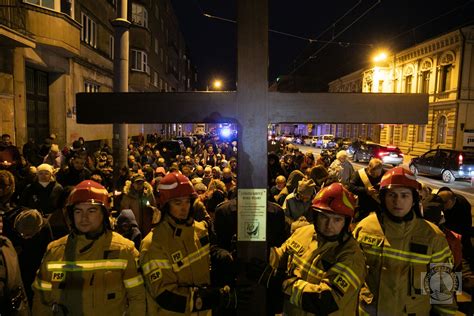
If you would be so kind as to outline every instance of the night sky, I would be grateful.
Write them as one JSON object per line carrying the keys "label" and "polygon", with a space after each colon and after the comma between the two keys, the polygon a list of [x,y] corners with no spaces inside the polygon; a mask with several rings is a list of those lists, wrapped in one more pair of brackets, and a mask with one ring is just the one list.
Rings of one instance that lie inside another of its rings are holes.
{"label": "night sky", "polygon": [[[311,43],[307,40],[300,39],[269,32],[269,55],[270,59],[269,82],[272,83],[279,75],[290,74],[303,75],[311,73],[315,83],[308,89],[315,91],[326,91],[328,82],[356,70],[367,66],[374,51],[380,48],[396,51],[406,48],[430,38],[464,26],[474,24],[474,0],[424,1],[414,0],[408,1],[404,0],[366,1],[269,0],[270,29],[306,38],[328,41],[337,35],[333,40],[338,44]],[[198,90],[205,90],[207,84],[217,77],[224,80],[226,90],[234,90],[236,73],[236,24],[206,17],[202,13],[206,13],[225,19],[236,20],[236,0],[171,0],[194,64],[198,72]],[[307,61],[310,55],[314,57]]]}

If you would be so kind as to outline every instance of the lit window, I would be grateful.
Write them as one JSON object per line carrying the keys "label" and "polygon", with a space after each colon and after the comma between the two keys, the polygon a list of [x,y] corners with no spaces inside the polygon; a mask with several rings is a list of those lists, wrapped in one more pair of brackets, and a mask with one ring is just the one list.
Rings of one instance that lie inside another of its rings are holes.
{"label": "lit window", "polygon": [[403,125],[402,127],[401,136],[401,140],[402,142],[406,142],[408,139],[408,125]]}
{"label": "lit window", "polygon": [[419,142],[425,142],[426,129],[426,125],[418,125],[417,140]]}
{"label": "lit window", "polygon": [[132,23],[143,27],[148,27],[148,15],[147,11],[144,6],[134,3],[132,3]]}
{"label": "lit window", "polygon": [[85,81],[84,82],[84,92],[91,93],[95,93],[99,92],[99,89],[101,87],[97,84],[91,82]]}
{"label": "lit window", "polygon": [[442,115],[438,120],[437,127],[437,135],[436,142],[439,144],[445,144],[446,142],[447,123],[447,119],[446,116]]}
{"label": "lit window", "polygon": [[137,71],[145,72],[149,73],[149,68],[147,62],[147,55],[144,51],[134,50],[132,48],[131,53],[131,60],[130,58],[131,69]]}
{"label": "lit window", "polygon": [[153,72],[153,86],[158,87],[158,74],[157,72]]}
{"label": "lit window", "polygon": [[81,31],[81,40],[86,43],[95,48],[97,47],[97,28],[96,24],[90,17],[83,13],[81,13],[82,28]]}

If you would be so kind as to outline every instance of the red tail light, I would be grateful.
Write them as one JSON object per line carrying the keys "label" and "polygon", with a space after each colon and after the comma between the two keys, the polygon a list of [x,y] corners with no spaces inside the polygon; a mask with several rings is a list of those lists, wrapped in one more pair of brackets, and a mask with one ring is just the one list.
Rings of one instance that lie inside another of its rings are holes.
{"label": "red tail light", "polygon": [[461,154],[459,154],[458,159],[458,164],[461,165],[463,164],[463,155]]}

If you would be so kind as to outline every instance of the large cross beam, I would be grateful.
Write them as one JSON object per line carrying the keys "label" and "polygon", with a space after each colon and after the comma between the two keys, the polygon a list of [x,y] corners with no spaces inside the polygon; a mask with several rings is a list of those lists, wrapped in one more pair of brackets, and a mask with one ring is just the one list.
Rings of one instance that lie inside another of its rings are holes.
{"label": "large cross beam", "polygon": [[[238,0],[238,75],[236,92],[209,93],[121,93],[99,94],[77,94],[77,123],[97,124],[102,123],[154,123],[235,122],[239,128],[238,177],[238,196],[244,195],[245,189],[267,189],[267,123],[295,122],[362,123],[398,123],[427,124],[428,97],[424,95],[380,94],[328,94],[300,93],[292,94],[268,92],[268,0]],[[245,260],[254,257],[266,258],[266,245],[264,241],[239,241],[238,248],[240,258]],[[265,315],[265,298],[261,288],[253,298],[254,303],[239,309],[239,315]],[[244,205],[238,204],[239,215],[244,209]],[[98,115],[99,108],[104,115]]]}

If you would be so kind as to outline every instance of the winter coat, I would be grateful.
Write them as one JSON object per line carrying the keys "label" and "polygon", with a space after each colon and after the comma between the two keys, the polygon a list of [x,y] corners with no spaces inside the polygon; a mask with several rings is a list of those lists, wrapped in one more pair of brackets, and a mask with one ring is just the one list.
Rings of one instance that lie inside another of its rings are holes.
{"label": "winter coat", "polygon": [[[123,209],[117,218],[116,223],[117,232],[121,234],[124,237],[134,242],[135,248],[139,249],[142,237],[140,230],[138,229],[138,225],[132,210],[128,209]],[[123,229],[124,224],[128,226],[128,229],[126,230]]]}
{"label": "winter coat", "polygon": [[328,168],[329,176],[334,177],[339,182],[347,186],[354,172],[354,169],[351,163],[347,160],[342,163],[339,159],[335,159]]}
{"label": "winter coat", "polygon": [[[0,236],[0,315],[26,316],[30,315],[30,311],[28,305],[21,276],[16,252],[11,242],[6,237]],[[16,304],[11,304],[16,300],[17,300]]]}
{"label": "winter coat", "polygon": [[452,254],[444,235],[437,226],[414,215],[410,221],[394,222],[385,214],[372,213],[367,217],[359,222],[354,231],[354,236],[359,243],[367,259],[368,272],[365,284],[360,293],[359,315],[429,315],[432,309],[440,315],[454,315],[457,308],[454,300],[441,305],[439,301],[431,304],[432,297],[423,291],[430,291],[430,288],[425,288],[422,284],[431,283],[429,279],[423,278],[436,270],[430,270],[430,264],[453,264]]}
{"label": "winter coat", "polygon": [[[107,231],[95,240],[86,239],[86,236],[73,233],[49,244],[47,250],[33,286],[35,292],[33,306],[33,315],[125,315],[145,315],[145,291],[142,277],[139,273],[136,261],[138,257],[138,252],[131,241],[114,232]],[[65,312],[64,314],[53,312],[53,309]]]}
{"label": "winter coat", "polygon": [[283,282],[282,289],[285,295],[284,305],[283,309],[285,314],[293,316],[308,315],[339,315],[343,316],[356,314],[359,290],[364,280],[366,273],[365,258],[357,242],[348,234],[344,235],[343,240],[329,241],[317,235],[314,225],[306,225],[296,230],[290,238],[279,247],[272,248],[270,252],[270,264],[273,269],[285,270],[287,277]]}
{"label": "winter coat", "polygon": [[209,237],[206,223],[193,221],[191,225],[177,224],[170,216],[165,215],[163,219],[143,240],[140,251],[140,263],[145,281],[146,289],[148,315],[210,315],[212,310],[204,310],[200,312],[192,312],[193,296],[196,287],[208,286],[210,282],[210,272]]}
{"label": "winter coat", "polygon": [[[357,221],[361,220],[365,217],[371,212],[377,211],[381,208],[379,202],[375,200],[372,196],[368,194],[367,188],[361,178],[359,169],[358,171],[354,172],[352,176],[348,185],[348,189],[354,194],[358,196],[358,208]],[[375,178],[370,176],[367,172],[367,168],[364,168],[370,183],[375,189],[379,190],[379,184],[383,174]]]}
{"label": "winter coat", "polygon": [[127,209],[131,209],[133,212],[139,228],[143,236],[147,234],[151,229],[152,225],[153,211],[150,206],[156,207],[155,198],[153,192],[153,188],[148,182],[144,181],[144,188],[143,192],[137,192],[133,187],[131,181],[127,181],[124,188],[123,195],[120,205],[120,210]]}
{"label": "winter coat", "polygon": [[20,196],[19,204],[26,207],[38,210],[44,214],[50,214],[57,210],[57,209],[61,207],[60,202],[61,195],[62,195],[64,190],[62,186],[55,181],[51,181],[46,187],[43,187],[37,180],[27,186]]}

